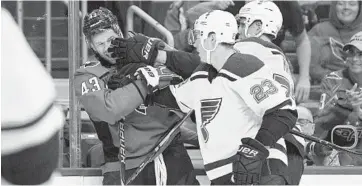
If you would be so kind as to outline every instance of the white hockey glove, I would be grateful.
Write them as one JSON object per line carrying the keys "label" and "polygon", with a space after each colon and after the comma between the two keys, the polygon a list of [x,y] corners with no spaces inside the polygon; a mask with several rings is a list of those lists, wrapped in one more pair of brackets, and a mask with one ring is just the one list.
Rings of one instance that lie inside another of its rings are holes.
{"label": "white hockey glove", "polygon": [[160,77],[158,76],[157,69],[151,66],[145,66],[147,67],[142,67],[138,69],[137,70],[135,74],[135,75],[137,78],[138,79],[144,80],[149,91],[150,94],[158,89]]}
{"label": "white hockey glove", "polygon": [[170,85],[178,84],[179,83],[183,81],[182,77],[179,76],[174,73],[166,68],[165,66],[160,66],[156,68],[151,66],[145,66],[147,67],[142,67],[138,69],[135,75],[137,79],[141,79],[145,81],[150,94],[151,93],[158,91],[156,90],[161,90]]}

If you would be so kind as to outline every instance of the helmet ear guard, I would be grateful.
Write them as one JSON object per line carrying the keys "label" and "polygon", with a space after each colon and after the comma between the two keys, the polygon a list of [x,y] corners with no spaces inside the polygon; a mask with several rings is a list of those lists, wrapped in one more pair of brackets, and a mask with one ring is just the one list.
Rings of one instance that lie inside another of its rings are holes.
{"label": "helmet ear guard", "polygon": [[[193,30],[189,32],[188,43],[194,45],[196,40],[199,39],[202,47],[207,53],[207,63],[210,64],[211,58],[210,56],[212,51],[214,51],[218,45],[218,44],[222,43],[226,43],[233,44],[235,43],[236,36],[238,29],[236,21],[234,17],[231,13],[219,10],[214,10],[201,15],[195,22]],[[206,49],[204,46],[204,42],[210,35],[210,33],[215,34],[216,39],[216,43],[213,49]]]}

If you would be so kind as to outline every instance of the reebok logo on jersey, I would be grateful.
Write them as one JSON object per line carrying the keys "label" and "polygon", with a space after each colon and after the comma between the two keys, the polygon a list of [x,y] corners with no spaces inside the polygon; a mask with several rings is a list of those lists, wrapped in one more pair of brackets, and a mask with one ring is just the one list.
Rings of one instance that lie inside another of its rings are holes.
{"label": "reebok logo on jersey", "polygon": [[145,59],[148,59],[149,55],[149,53],[151,49],[153,43],[152,43],[154,39],[150,38],[151,39],[148,39],[146,46],[144,46],[142,50],[142,54]]}
{"label": "reebok logo on jersey", "polygon": [[202,133],[205,143],[208,141],[209,136],[208,132],[206,128],[206,125],[210,123],[215,117],[219,111],[222,102],[222,98],[216,98],[212,99],[207,99],[201,100],[201,116],[202,122],[201,129]]}
{"label": "reebok logo on jersey", "polygon": [[238,152],[242,152],[244,155],[245,156],[249,158],[254,158],[259,152],[257,151],[244,146],[240,146],[239,150],[238,151]]}

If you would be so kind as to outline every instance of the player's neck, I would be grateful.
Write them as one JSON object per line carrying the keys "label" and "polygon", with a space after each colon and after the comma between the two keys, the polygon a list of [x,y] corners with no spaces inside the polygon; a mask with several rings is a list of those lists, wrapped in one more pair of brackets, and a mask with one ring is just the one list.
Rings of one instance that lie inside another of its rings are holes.
{"label": "player's neck", "polygon": [[235,50],[226,46],[220,45],[219,45],[217,49],[215,51],[211,56],[212,60],[212,66],[218,71],[220,71],[230,56],[235,53]]}

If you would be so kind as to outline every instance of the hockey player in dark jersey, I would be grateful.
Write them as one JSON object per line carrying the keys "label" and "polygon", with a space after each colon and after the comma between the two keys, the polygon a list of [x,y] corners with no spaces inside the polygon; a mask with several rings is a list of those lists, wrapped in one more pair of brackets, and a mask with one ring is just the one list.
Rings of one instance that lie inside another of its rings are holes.
{"label": "hockey player in dark jersey", "polygon": [[[107,9],[101,7],[93,11],[85,16],[83,30],[88,45],[94,53],[97,59],[96,61],[89,61],[76,71],[75,76],[75,86],[76,94],[80,102],[88,114],[94,125],[99,138],[103,144],[103,148],[105,163],[102,167],[103,181],[104,185],[120,185],[120,164],[118,156],[120,143],[119,136],[119,126],[120,122],[124,125],[125,135],[126,157],[125,162],[126,166],[126,179],[132,174],[145,158],[148,153],[153,149],[158,141],[179,118],[179,117],[170,110],[156,106],[146,106],[145,100],[148,94],[147,86],[140,80],[134,80],[131,78],[138,68],[144,66],[140,63],[127,64],[123,65],[118,61],[112,58],[106,49],[110,46],[112,38],[119,37],[123,37],[115,16]],[[165,151],[144,169],[131,184],[139,185],[148,184],[158,185],[171,184],[173,185],[178,184],[187,185],[198,184],[193,171],[193,166],[185,148],[177,135],[172,141]]]}
{"label": "hockey player in dark jersey", "polygon": [[[190,39],[199,53],[200,58],[185,54],[184,58],[188,58],[203,61],[186,81],[178,85],[171,86],[162,92],[170,91],[176,99],[178,106],[185,112],[191,108],[195,110],[195,120],[198,126],[199,141],[207,175],[213,184],[287,184],[286,171],[287,158],[285,153],[285,142],[282,138],[296,123],[296,112],[293,108],[294,100],[285,93],[280,83],[273,79],[272,70],[260,60],[255,57],[238,53],[233,48],[237,31],[236,21],[231,14],[221,11],[212,11],[201,16],[195,24],[195,28]],[[157,74],[150,75],[140,71],[149,84],[155,86],[152,82],[157,82]],[[173,60],[173,55],[180,55],[174,52],[164,54],[160,53],[155,60],[166,56],[167,60]],[[180,70],[184,67],[170,65],[171,70],[179,71],[181,75],[186,75],[189,70]],[[167,100],[166,93],[163,98],[155,101],[160,102]],[[267,91],[264,96],[258,95],[263,93],[264,85]],[[152,69],[149,65],[143,68]],[[192,66],[192,62],[185,64]],[[258,94],[258,87],[261,88]],[[283,170],[278,172],[277,169]]]}

